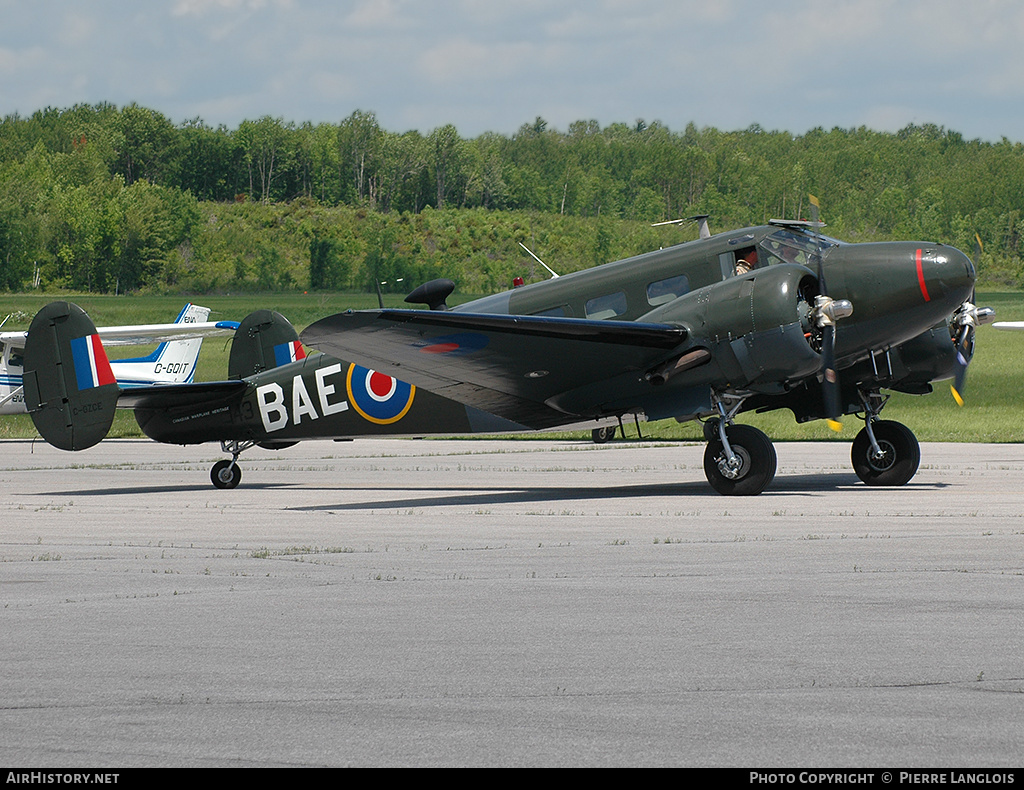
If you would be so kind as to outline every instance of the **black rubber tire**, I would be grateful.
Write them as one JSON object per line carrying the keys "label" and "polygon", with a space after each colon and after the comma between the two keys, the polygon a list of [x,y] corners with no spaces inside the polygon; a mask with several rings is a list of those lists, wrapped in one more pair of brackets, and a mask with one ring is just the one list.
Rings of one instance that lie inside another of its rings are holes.
{"label": "black rubber tire", "polygon": [[242,476],[240,467],[234,462],[226,459],[218,462],[211,468],[211,480],[214,486],[220,489],[232,489],[238,486]]}
{"label": "black rubber tire", "polygon": [[729,476],[722,470],[720,463],[724,458],[724,448],[719,438],[708,441],[704,455],[704,470],[709,483],[720,494],[731,496],[754,496],[762,493],[774,478],[777,468],[777,457],[772,441],[761,431],[751,426],[737,424],[727,427],[727,437],[733,450],[743,463],[735,476]]}
{"label": "black rubber tire", "polygon": [[603,444],[614,438],[617,428],[616,426],[604,426],[592,430],[592,439],[595,444]]}
{"label": "black rubber tire", "polygon": [[855,438],[851,451],[851,456],[853,467],[859,479],[867,485],[892,487],[905,485],[913,478],[918,469],[920,461],[920,445],[912,431],[902,424],[894,421],[876,421],[872,426],[876,439],[883,454],[881,458],[872,458],[870,440],[866,429],[862,429]]}

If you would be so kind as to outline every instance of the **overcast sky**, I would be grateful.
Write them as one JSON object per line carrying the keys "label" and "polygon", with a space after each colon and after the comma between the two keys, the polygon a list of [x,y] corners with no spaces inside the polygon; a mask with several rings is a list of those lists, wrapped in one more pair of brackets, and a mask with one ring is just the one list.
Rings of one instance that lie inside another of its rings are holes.
{"label": "overcast sky", "polygon": [[213,126],[271,115],[289,121],[338,122],[357,109],[374,112],[383,128],[395,132],[454,124],[464,138],[490,131],[510,135],[539,116],[563,132],[572,121],[595,119],[602,125],[658,120],[676,132],[690,123],[732,131],[754,125],[801,134],[814,127],[857,127],[893,132],[909,124],[936,123],[972,139],[1024,141],[1024,3],[1016,0],[440,0],[0,0],[0,115],[105,101],[121,106],[133,102],[159,111],[176,123],[198,116]]}

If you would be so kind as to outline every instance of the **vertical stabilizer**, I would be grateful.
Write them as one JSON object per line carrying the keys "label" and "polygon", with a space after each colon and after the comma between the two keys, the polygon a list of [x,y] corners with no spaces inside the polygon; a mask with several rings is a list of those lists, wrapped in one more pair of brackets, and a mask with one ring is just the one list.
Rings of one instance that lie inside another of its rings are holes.
{"label": "vertical stabilizer", "polygon": [[83,309],[69,302],[54,302],[41,309],[33,320],[26,338],[24,357],[24,386],[26,406],[39,433],[51,445],[67,450],[80,450],[93,446],[105,437],[113,420],[119,389],[95,326]]}
{"label": "vertical stabilizer", "polygon": [[246,317],[235,332],[228,364],[228,378],[233,379],[242,379],[279,366],[305,358],[306,354],[291,323],[279,313],[269,310],[259,310]]}

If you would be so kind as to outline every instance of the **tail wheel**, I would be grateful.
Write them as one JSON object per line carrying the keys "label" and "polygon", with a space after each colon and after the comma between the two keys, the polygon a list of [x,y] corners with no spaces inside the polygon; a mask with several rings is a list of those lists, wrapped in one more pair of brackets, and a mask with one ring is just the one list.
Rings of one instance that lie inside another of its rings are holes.
{"label": "tail wheel", "polygon": [[870,486],[902,486],[911,480],[917,472],[920,461],[920,444],[911,430],[902,424],[894,421],[876,421],[872,427],[880,452],[876,454],[872,448],[870,437],[866,429],[860,431],[853,442],[851,454],[853,467],[860,480]]}
{"label": "tail wheel", "polygon": [[603,444],[614,438],[616,430],[616,426],[604,426],[592,429],[592,441],[597,444]]}
{"label": "tail wheel", "polygon": [[710,484],[719,494],[737,496],[752,496],[760,494],[773,480],[777,467],[777,457],[773,444],[763,432],[751,426],[735,424],[726,429],[728,439],[738,463],[730,466],[728,455],[720,439],[715,437],[708,441],[704,456],[704,470]]}
{"label": "tail wheel", "polygon": [[217,462],[211,469],[211,479],[214,486],[220,489],[233,489],[239,485],[241,478],[241,470],[234,460],[227,460],[225,459]]}

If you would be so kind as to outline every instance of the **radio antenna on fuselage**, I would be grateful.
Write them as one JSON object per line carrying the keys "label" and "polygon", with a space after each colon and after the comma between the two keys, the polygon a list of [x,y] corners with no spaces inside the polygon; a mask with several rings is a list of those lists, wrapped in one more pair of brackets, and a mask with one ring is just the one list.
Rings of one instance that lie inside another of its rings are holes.
{"label": "radio antenna on fuselage", "polygon": [[527,247],[520,241],[519,244],[530,256],[544,267],[551,275],[553,279],[560,276],[554,271]]}
{"label": "radio antenna on fuselage", "polygon": [[700,239],[706,239],[711,237],[708,221],[709,215],[697,215],[686,218],[654,223],[653,222],[652,227],[671,225],[681,225],[685,223],[696,222],[698,223]]}

